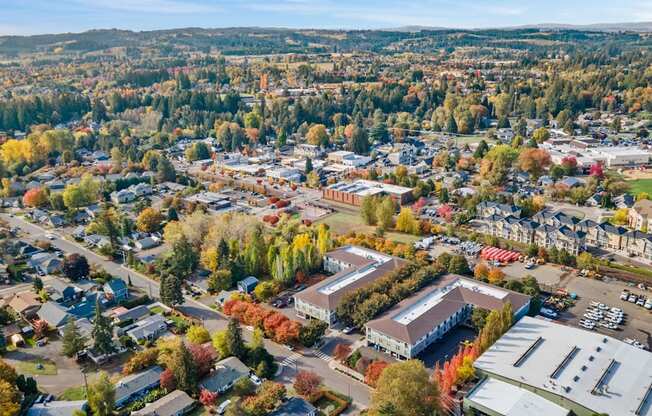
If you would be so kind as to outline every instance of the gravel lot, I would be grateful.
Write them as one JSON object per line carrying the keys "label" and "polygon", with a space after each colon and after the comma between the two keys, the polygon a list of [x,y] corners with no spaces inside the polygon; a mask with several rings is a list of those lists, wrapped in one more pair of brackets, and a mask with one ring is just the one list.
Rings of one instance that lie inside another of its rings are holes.
{"label": "gravel lot", "polygon": [[502,268],[505,274],[507,279],[521,279],[529,274],[534,277],[540,285],[550,285],[554,286],[559,284],[565,272],[558,266],[547,264],[535,266],[533,269],[526,269],[524,263],[520,262],[514,262]]}
{"label": "gravel lot", "polygon": [[645,293],[647,297],[652,296],[650,291],[645,292],[635,287],[629,286],[625,283],[617,280],[601,281],[574,276],[567,282],[566,287],[567,291],[576,293],[580,296],[574,307],[563,313],[560,321],[576,326],[591,301],[597,301],[611,306],[623,309],[626,315],[625,323],[617,331],[600,328],[596,330],[618,339],[631,338],[637,340],[650,348],[652,347],[652,312],[628,302],[620,300],[620,295],[623,289],[627,289],[634,293],[641,294]]}

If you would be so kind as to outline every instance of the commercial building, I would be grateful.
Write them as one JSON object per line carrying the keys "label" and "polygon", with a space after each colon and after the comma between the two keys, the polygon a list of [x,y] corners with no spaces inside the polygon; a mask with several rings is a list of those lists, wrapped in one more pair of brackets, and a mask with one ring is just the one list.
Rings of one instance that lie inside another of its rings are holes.
{"label": "commercial building", "polygon": [[[652,416],[652,357],[651,353],[605,335],[563,325],[538,318],[524,317],[475,361],[476,374],[493,380],[480,382],[465,398],[464,407],[486,415],[510,415],[525,414],[532,416],[565,415],[590,416],[594,414]],[[527,411],[518,414],[508,409],[518,396],[531,403],[536,401],[539,405],[529,407]],[[566,412],[558,411],[561,406]]]}
{"label": "commercial building", "polygon": [[505,303],[511,303],[516,321],[528,312],[531,298],[525,295],[457,275],[448,274],[400,303],[379,317],[367,323],[365,327],[367,345],[389,353],[393,356],[402,359],[414,358],[430,345],[440,339],[450,330],[468,319],[474,307],[490,310],[500,309]]}
{"label": "commercial building", "polygon": [[324,270],[335,274],[319,283],[310,287],[295,295],[295,308],[297,315],[301,317],[318,319],[333,325],[336,321],[335,311],[340,301],[346,294],[370,284],[376,280],[408,264],[405,260],[365,248],[354,246],[344,246],[328,253],[324,257]]}
{"label": "commercial building", "polygon": [[401,205],[409,203],[413,200],[412,189],[405,187],[366,180],[358,180],[351,183],[341,182],[333,184],[323,189],[323,198],[356,206],[360,206],[364,198],[368,196],[381,196],[388,195]]}

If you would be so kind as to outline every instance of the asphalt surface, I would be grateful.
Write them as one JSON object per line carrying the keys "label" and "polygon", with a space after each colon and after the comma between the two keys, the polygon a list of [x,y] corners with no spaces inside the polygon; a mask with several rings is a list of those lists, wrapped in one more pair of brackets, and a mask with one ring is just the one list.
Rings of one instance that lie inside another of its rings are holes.
{"label": "asphalt surface", "polygon": [[[318,350],[305,350],[304,355],[290,351],[286,347],[266,339],[265,344],[267,349],[284,368],[277,381],[287,384],[291,384],[297,371],[306,370],[315,372],[322,377],[324,385],[340,393],[351,397],[355,404],[345,414],[355,414],[370,404],[370,392],[367,386],[347,376],[342,375],[329,367],[330,357]],[[109,273],[126,281],[130,278],[133,286],[142,289],[153,298],[158,298],[159,290],[158,282],[122,265],[106,259],[78,243],[65,239],[59,232],[48,230],[25,220],[17,216],[1,213],[0,217],[8,222],[11,227],[20,227],[22,238],[28,241],[44,240],[67,254],[77,253],[85,256],[90,263],[101,265]],[[185,297],[185,303],[176,308],[184,313],[201,320],[206,328],[211,332],[226,329],[228,321],[223,315],[203,304],[189,297]],[[243,327],[244,338],[249,338],[252,333]],[[322,350],[331,343],[328,335],[323,345]],[[53,240],[47,239],[46,234],[54,236]]]}

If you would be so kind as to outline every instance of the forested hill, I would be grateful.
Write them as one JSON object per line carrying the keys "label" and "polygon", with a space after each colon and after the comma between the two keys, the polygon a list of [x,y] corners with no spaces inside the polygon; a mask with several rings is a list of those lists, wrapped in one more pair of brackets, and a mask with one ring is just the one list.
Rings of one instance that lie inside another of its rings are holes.
{"label": "forested hill", "polygon": [[552,30],[538,28],[503,30],[485,30],[471,31],[448,29],[436,30],[402,31],[371,30],[359,31],[275,29],[263,28],[232,28],[216,29],[185,28],[179,29],[138,32],[123,30],[95,30],[87,32],[28,36],[0,36],[0,54],[6,57],[39,53],[76,54],[102,51],[112,48],[125,48],[127,53],[138,54],[145,50],[153,50],[162,55],[174,55],[180,51],[203,52],[219,51],[224,54],[235,55],[254,55],[284,53],[321,53],[367,51],[378,53],[413,52],[425,52],[466,46],[523,49],[536,53],[546,53],[553,49],[571,51],[576,48],[591,48],[615,45],[620,48],[639,48],[652,46],[652,38],[649,34],[632,32],[614,33],[560,29]]}

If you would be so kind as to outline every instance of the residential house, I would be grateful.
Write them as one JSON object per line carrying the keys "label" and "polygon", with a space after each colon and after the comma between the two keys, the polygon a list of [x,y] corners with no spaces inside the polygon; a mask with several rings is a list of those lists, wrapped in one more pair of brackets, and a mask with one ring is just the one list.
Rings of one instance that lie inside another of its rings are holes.
{"label": "residential house", "polygon": [[26,416],[74,416],[76,413],[81,412],[86,413],[87,409],[87,400],[79,400],[77,401],[51,401],[39,403],[35,403],[26,411]]}
{"label": "residential house", "polygon": [[130,190],[124,189],[119,191],[115,191],[110,194],[111,201],[116,204],[122,204],[132,202],[136,199],[136,194]]}
{"label": "residential house", "polygon": [[223,393],[230,389],[234,385],[236,381],[243,377],[249,377],[251,370],[236,357],[230,357],[216,363],[214,370],[200,382],[200,387],[213,392]]}
{"label": "residential house", "polygon": [[37,314],[40,320],[44,321],[48,323],[49,327],[54,328],[60,328],[64,326],[72,316],[68,311],[68,309],[56,302],[48,301],[42,305]]}
{"label": "residential house", "polygon": [[118,303],[129,298],[129,291],[127,285],[123,280],[114,278],[104,284],[103,289],[105,295],[107,299],[115,303]]}
{"label": "residential house", "polygon": [[186,393],[180,390],[176,390],[172,392],[152,403],[147,404],[143,409],[131,413],[132,416],[182,416],[190,412],[195,406],[195,401]]}
{"label": "residential house", "polygon": [[249,276],[244,279],[237,282],[237,287],[239,292],[247,294],[252,293],[255,288],[258,284],[258,279],[252,276]]}
{"label": "residential house", "polygon": [[160,244],[160,240],[156,238],[150,237],[145,237],[143,238],[135,241],[134,245],[139,251],[145,250],[156,247]]}
{"label": "residential house", "polygon": [[46,252],[40,252],[32,255],[27,262],[28,265],[33,268],[38,272],[42,274],[49,274],[54,273],[60,270],[63,266],[63,261],[54,254]]}
{"label": "residential house", "polygon": [[628,212],[628,224],[630,228],[646,232],[649,230],[652,231],[652,227],[650,227],[651,222],[652,218],[652,201],[647,199],[643,199],[636,202]]}
{"label": "residential house", "polygon": [[167,331],[167,324],[165,319],[162,315],[155,314],[142,319],[126,329],[126,335],[132,338],[135,342],[152,341],[156,339]]}
{"label": "residential house", "polygon": [[139,320],[144,317],[151,315],[151,311],[147,306],[143,305],[139,305],[131,309],[126,310],[122,312],[115,314],[113,318],[116,324],[123,324],[123,326],[125,322],[135,322]]}
{"label": "residential house", "polygon": [[48,291],[50,300],[60,303],[68,303],[80,298],[83,294],[83,290],[75,285],[73,284],[69,284],[59,279],[52,279],[47,283],[46,288]]}
{"label": "residential house", "polygon": [[115,385],[115,405],[118,409],[124,406],[130,402],[144,396],[149,391],[159,386],[160,382],[160,376],[163,370],[160,366],[155,366],[138,373],[132,374],[119,380]]}
{"label": "residential house", "polygon": [[269,415],[272,416],[318,416],[318,410],[311,404],[302,398],[298,397],[292,397]]}
{"label": "residential house", "polygon": [[42,304],[41,303],[38,295],[30,291],[25,291],[14,294],[8,302],[8,306],[25,319],[31,319],[35,317]]}
{"label": "residential house", "polygon": [[628,231],[624,236],[626,250],[628,255],[640,257],[648,260],[652,260],[652,234],[645,233],[637,230]]}

